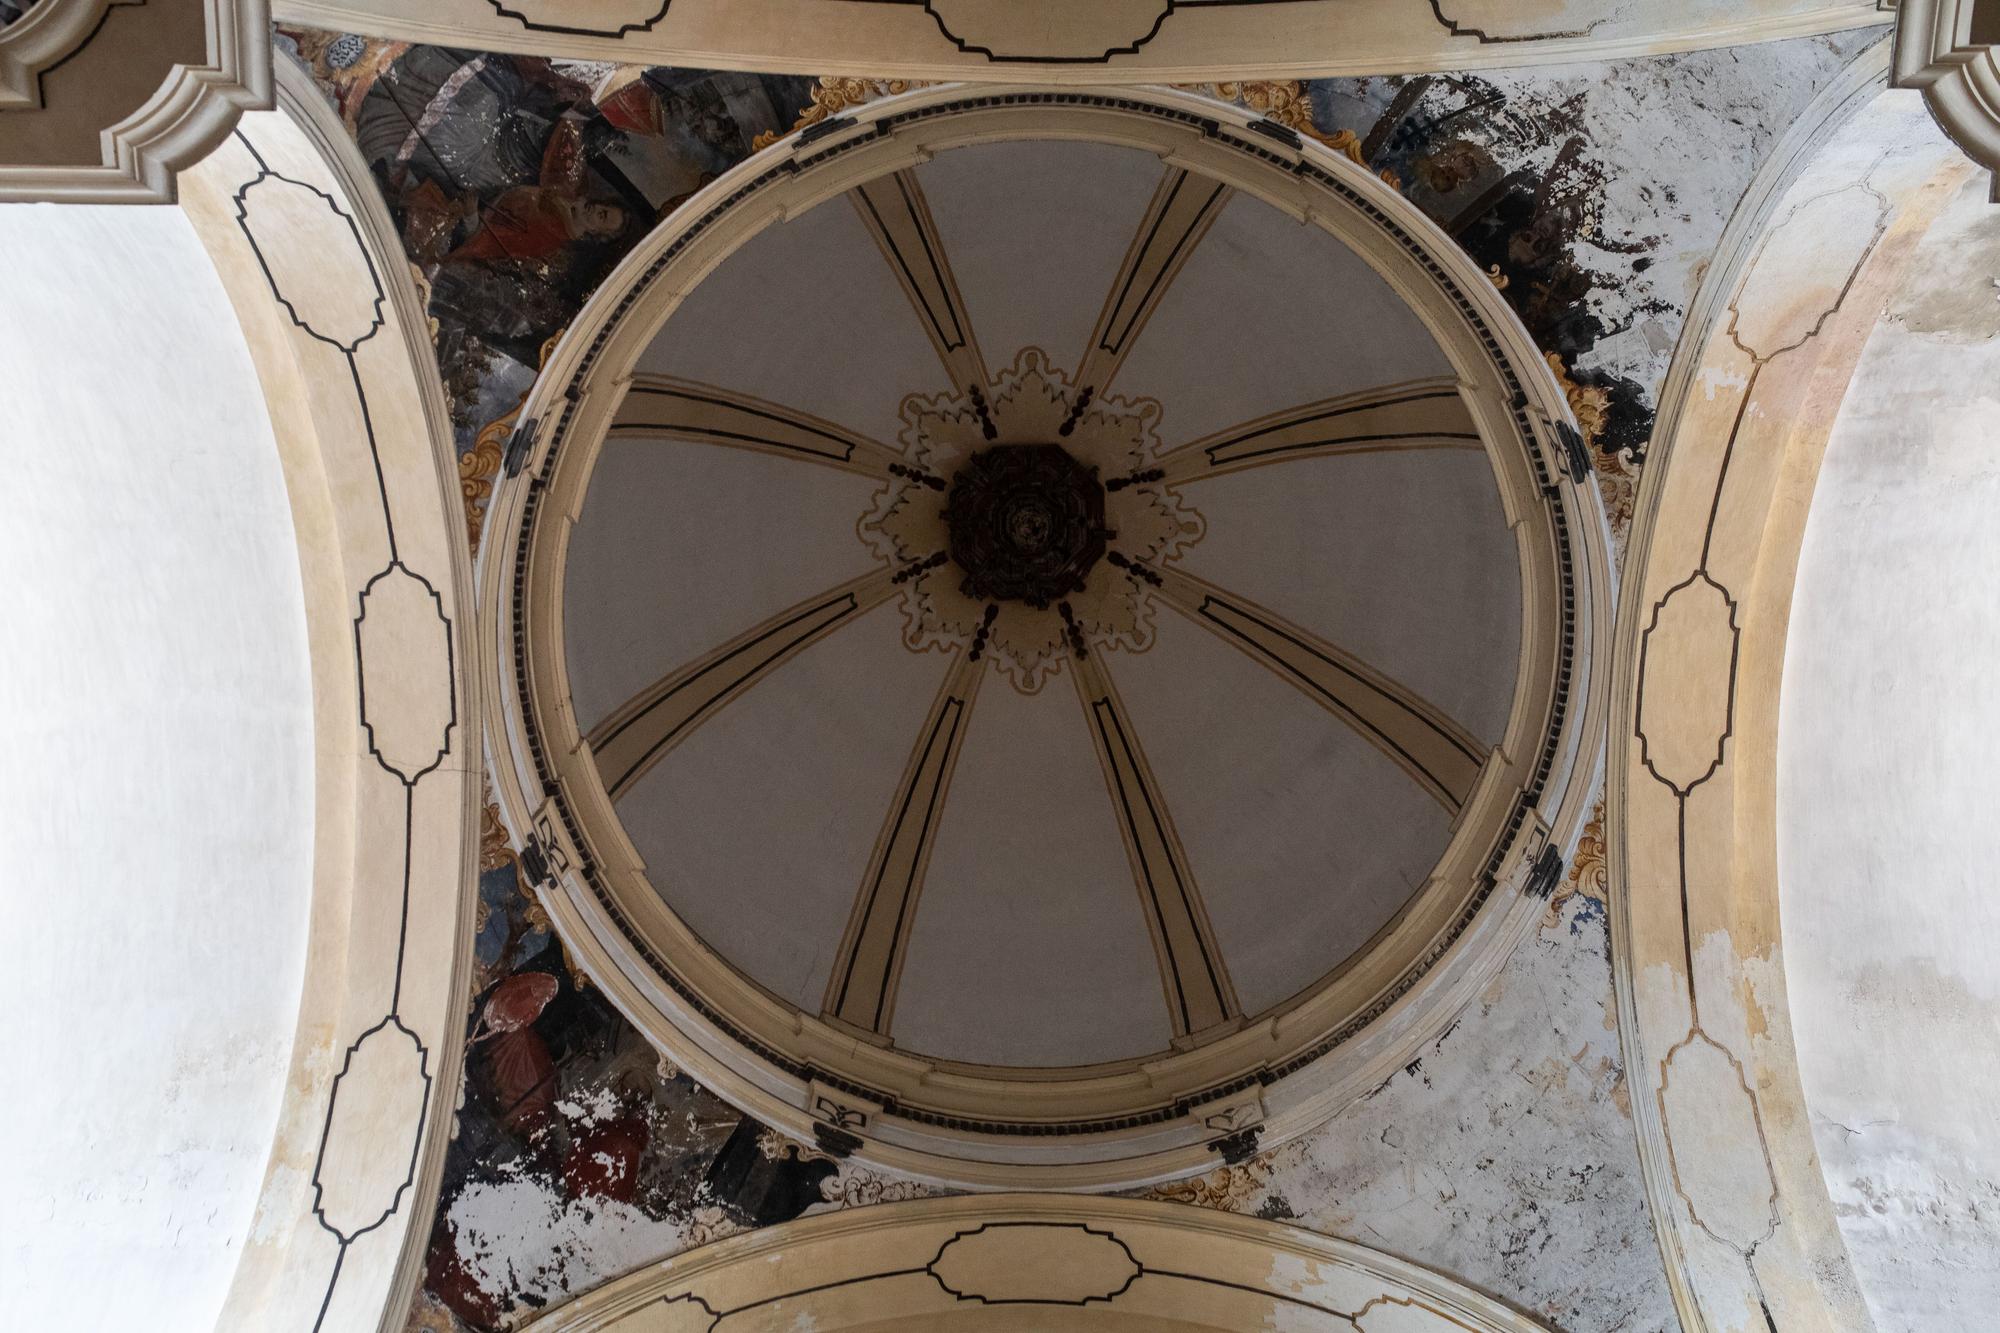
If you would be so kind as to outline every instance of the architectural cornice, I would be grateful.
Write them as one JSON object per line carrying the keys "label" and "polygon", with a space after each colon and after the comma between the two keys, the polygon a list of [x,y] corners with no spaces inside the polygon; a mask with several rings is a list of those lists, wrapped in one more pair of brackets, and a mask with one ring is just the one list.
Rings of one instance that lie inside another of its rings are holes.
{"label": "architectural cornice", "polygon": [[[0,202],[148,203],[175,200],[175,173],[206,156],[227,135],[243,111],[273,104],[268,0],[202,0],[199,35],[190,30],[186,8],[150,0],[44,0],[0,32]],[[108,89],[139,91],[144,100],[128,110]]]}
{"label": "architectural cornice", "polygon": [[[2000,8],[1990,0],[1902,0],[1896,27],[1892,80],[1896,87],[1920,89],[1937,123],[1970,156],[1990,170],[2000,172],[2000,45]],[[1995,177],[1993,198],[2000,203],[2000,176]]]}

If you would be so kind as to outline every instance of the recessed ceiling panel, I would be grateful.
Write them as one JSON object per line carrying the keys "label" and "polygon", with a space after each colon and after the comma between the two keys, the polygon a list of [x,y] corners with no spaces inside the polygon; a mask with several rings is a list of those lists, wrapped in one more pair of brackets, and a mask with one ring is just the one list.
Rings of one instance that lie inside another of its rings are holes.
{"label": "recessed ceiling panel", "polygon": [[1041,1066],[1083,1065],[1168,1049],[1172,1031],[1144,915],[1122,843],[1119,819],[1083,723],[1082,705],[1065,681],[1031,696],[1006,688],[981,693],[934,850],[901,984],[892,1036],[908,1049],[996,1065]]}

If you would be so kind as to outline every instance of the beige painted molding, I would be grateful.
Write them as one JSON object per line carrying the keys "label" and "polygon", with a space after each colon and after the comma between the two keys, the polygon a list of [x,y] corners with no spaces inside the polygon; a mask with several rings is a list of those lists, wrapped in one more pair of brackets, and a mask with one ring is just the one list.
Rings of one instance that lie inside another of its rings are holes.
{"label": "beige painted molding", "polygon": [[[1543,909],[1535,890],[1580,836],[1600,770],[1611,591],[1606,524],[1594,485],[1576,485],[1560,439],[1570,409],[1537,350],[1491,282],[1419,211],[1355,163],[1309,142],[1291,146],[1255,130],[1243,109],[1175,92],[943,87],[872,103],[829,132],[790,138],[734,169],[681,208],[606,280],[551,357],[523,412],[517,477],[495,496],[481,558],[482,633],[497,660],[512,664],[487,718],[506,821],[550,866],[540,893],[565,944],[630,1019],[695,1077],[747,1112],[804,1141],[834,1131],[873,1164],[966,1187],[1102,1188],[1150,1182],[1209,1168],[1234,1132],[1256,1129],[1265,1147],[1320,1123],[1402,1065],[1488,983]],[[733,970],[664,905],[620,825],[571,707],[561,630],[563,558],[595,457],[618,413],[635,361],[694,281],[765,225],[955,144],[1049,136],[1093,138],[1147,150],[1337,234],[1406,300],[1445,353],[1490,457],[1522,563],[1524,622],[1518,691],[1501,745],[1476,782],[1433,879],[1361,957],[1285,1004],[1155,1059],[1064,1070],[1013,1071],[920,1058],[783,1003]]]}
{"label": "beige painted molding", "polygon": [[183,176],[182,207],[211,256],[245,333],[278,441],[298,544],[314,695],[314,867],[307,965],[289,1084],[254,1221],[221,1321],[223,1329],[396,1331],[419,1280],[460,1078],[480,824],[480,674],[470,628],[472,593],[453,440],[425,319],[389,216],[348,136],[305,73],[287,64],[277,78],[279,110],[248,115],[225,144]]}
{"label": "beige painted molding", "polygon": [[0,29],[0,202],[173,202],[176,172],[199,160],[223,140],[244,110],[272,106],[272,53],[267,0],[200,0],[198,12],[190,0],[42,0],[15,23]]}
{"label": "beige painted molding", "polygon": [[825,1332],[913,1328],[952,1330],[1239,1330],[1271,1327],[1316,1333],[1547,1333],[1543,1325],[1439,1273],[1365,1247],[1267,1221],[1187,1205],[1118,1198],[1017,1194],[930,1199],[874,1206],[809,1218],[712,1243],[615,1281],[528,1324],[533,1333],[730,1333],[805,1326]]}
{"label": "beige painted molding", "polygon": [[1082,84],[1129,81],[1169,82],[1407,73],[1605,59],[1719,47],[1887,23],[1875,0],[1673,0],[1635,5],[1615,0],[1564,0],[1525,7],[1511,0],[1096,0],[768,0],[751,7],[733,0],[443,0],[416,7],[400,0],[274,0],[278,19],[330,30],[487,50],[686,67],[905,79]]}
{"label": "beige painted molding", "polygon": [[1784,979],[1776,871],[1777,702],[1794,575],[1815,476],[1846,386],[1909,250],[1971,167],[1914,157],[1894,143],[1838,154],[1841,130],[1879,97],[1889,69],[1886,42],[1860,58],[1781,142],[1732,220],[1695,304],[1667,381],[1628,547],[1617,634],[1607,805],[1614,983],[1645,1186],[1682,1325],[1696,1333],[1788,1327],[1858,1331],[1872,1327],[1825,1190],[1799,1079]]}
{"label": "beige painted molding", "polygon": [[[2000,173],[2000,45],[2000,6],[1993,0],[1901,0],[1895,35],[1894,82],[1896,87],[1921,89],[1936,121],[1966,153],[1990,170]],[[1993,198],[2000,203],[2000,175],[1995,175]]]}

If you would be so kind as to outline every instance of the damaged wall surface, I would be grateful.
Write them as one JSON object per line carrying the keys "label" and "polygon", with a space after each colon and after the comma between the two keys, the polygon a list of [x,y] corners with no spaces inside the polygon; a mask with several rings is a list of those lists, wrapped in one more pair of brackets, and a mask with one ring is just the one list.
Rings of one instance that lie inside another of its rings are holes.
{"label": "damaged wall surface", "polygon": [[[1871,332],[1831,436],[1810,511],[1787,647],[1779,748],[1779,864],[1786,970],[1811,1128],[1845,1245],[1879,1329],[1974,1327],[2000,1303],[2000,1063],[2000,980],[1989,944],[2000,921],[1991,881],[2000,835],[1986,809],[1996,776],[1991,739],[2000,723],[2000,698],[1986,665],[2000,648],[2000,622],[1985,591],[2000,569],[1990,518],[2000,500],[2000,397],[2000,224],[1980,176],[1962,185],[1910,259],[1908,282]],[[1940,382],[1969,386],[1961,396],[1935,393]]]}
{"label": "damaged wall surface", "polygon": [[[1877,32],[1863,31],[1690,54],[1490,73],[1218,86],[1381,170],[1488,269],[1569,388],[1621,540],[1665,371],[1690,301],[1727,218],[1778,134]],[[309,64],[375,169],[427,291],[458,437],[472,541],[500,469],[502,448],[542,357],[604,273],[661,217],[772,134],[899,86],[490,56],[295,29],[283,37]],[[1569,1330],[1653,1333],[1675,1319],[1641,1190],[1611,1001],[1601,841],[1589,838],[1539,930],[1453,1030],[1417,1062],[1312,1136],[1156,1194],[1285,1220],[1453,1271]],[[668,1066],[566,961],[495,822],[488,827],[466,1093],[415,1320],[427,1329],[505,1328],[638,1266],[727,1233],[811,1212],[929,1192],[781,1141]],[[1311,339],[1311,328],[1283,328],[1271,336]]]}

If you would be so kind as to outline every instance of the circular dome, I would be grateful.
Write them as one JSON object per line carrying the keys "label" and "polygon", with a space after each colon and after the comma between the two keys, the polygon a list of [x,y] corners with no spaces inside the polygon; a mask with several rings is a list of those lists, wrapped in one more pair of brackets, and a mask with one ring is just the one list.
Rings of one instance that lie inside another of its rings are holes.
{"label": "circular dome", "polygon": [[1409,1058],[1507,954],[1579,826],[1596,754],[1581,689],[1606,592],[1602,516],[1563,444],[1562,397],[1486,281],[1402,199],[1350,163],[1227,106],[1177,95],[943,90],[883,102],[746,163],[675,214],[607,283],[552,360],[523,417],[530,482],[499,517],[517,539],[487,573],[494,623],[516,668],[504,733],[518,739],[506,802],[550,866],[556,927],[623,1008],[692,1070],[753,1113],[832,1148],[961,1183],[1121,1184],[1197,1168],[1311,1124]]}

